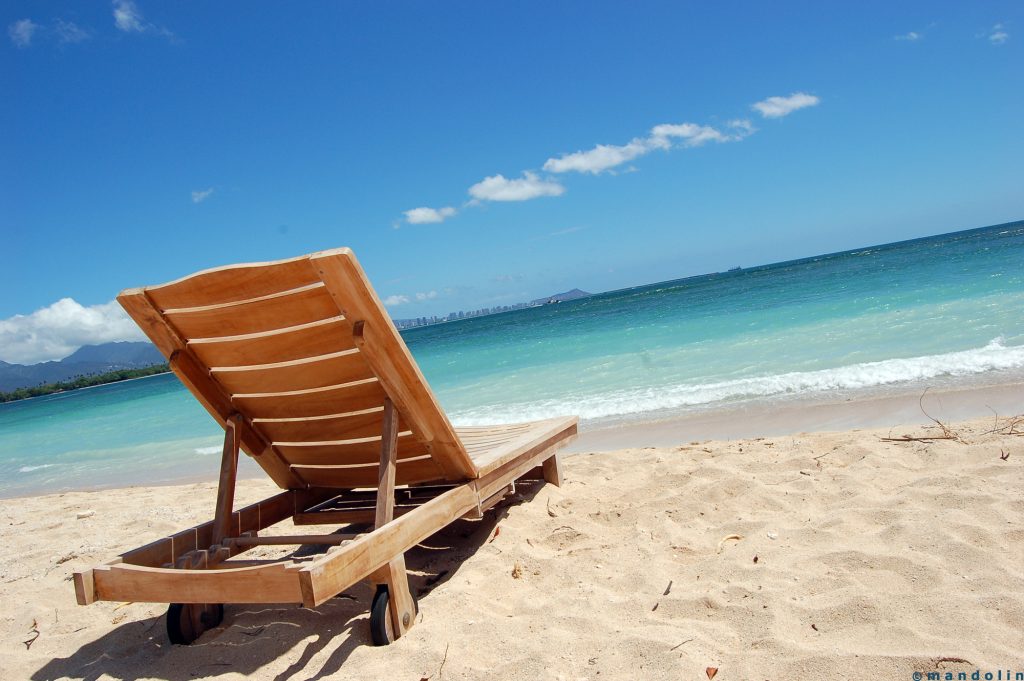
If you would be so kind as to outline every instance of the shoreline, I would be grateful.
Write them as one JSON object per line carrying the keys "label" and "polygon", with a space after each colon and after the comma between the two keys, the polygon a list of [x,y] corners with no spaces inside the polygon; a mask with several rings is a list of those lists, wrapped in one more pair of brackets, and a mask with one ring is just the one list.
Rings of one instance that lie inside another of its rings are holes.
{"label": "shoreline", "polygon": [[[918,405],[924,388],[908,386],[901,391],[882,395],[874,393],[839,401],[823,399],[821,393],[785,400],[767,399],[660,417],[581,424],[579,437],[562,451],[569,457],[588,452],[644,447],[665,447],[696,441],[770,437],[808,433],[923,425],[932,423]],[[923,402],[929,414],[943,421],[960,421],[993,416],[990,406],[1002,417],[1024,414],[1024,381],[1012,380],[1007,382],[981,386],[928,389]],[[28,498],[44,495],[174,486],[215,481],[219,471],[219,456],[204,457],[205,471],[196,473],[195,460],[188,464],[188,471],[174,476],[163,470],[164,480],[141,480],[137,470],[123,478],[93,485],[74,485],[59,489],[21,489],[12,494],[0,492],[0,500]],[[259,480],[266,475],[250,457],[244,456],[239,462],[239,480]]]}
{"label": "shoreline", "polygon": [[[980,386],[935,389],[907,388],[898,392],[882,395],[875,394],[838,401],[823,399],[821,393],[782,402],[761,400],[648,420],[622,421],[581,429],[579,437],[564,450],[571,454],[631,447],[665,447],[698,440],[726,440],[919,425],[932,425],[929,415],[945,422],[1011,416],[1024,414],[1024,381],[1014,381]],[[921,412],[922,403],[928,414]]]}

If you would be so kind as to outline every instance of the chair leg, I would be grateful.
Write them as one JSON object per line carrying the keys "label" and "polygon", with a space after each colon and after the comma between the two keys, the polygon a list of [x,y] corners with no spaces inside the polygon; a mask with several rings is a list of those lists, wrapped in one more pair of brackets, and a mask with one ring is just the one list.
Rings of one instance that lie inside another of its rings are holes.
{"label": "chair leg", "polygon": [[[375,520],[375,529],[379,529],[393,520],[394,502],[394,490],[396,470],[398,416],[391,399],[385,399],[381,456]],[[370,578],[387,585],[388,590],[388,608],[394,640],[400,637],[413,625],[416,612],[415,601],[410,593],[404,555],[400,554]]]}
{"label": "chair leg", "polygon": [[212,530],[212,548],[219,546],[232,532],[232,517],[240,442],[240,426],[241,418],[237,413],[227,419],[225,423],[225,433],[215,514]]}
{"label": "chair leg", "polygon": [[544,480],[548,483],[560,487],[563,481],[558,452],[551,455],[548,459],[544,460],[542,466],[542,472]]}
{"label": "chair leg", "polygon": [[405,634],[414,624],[416,613],[416,605],[410,591],[404,556],[401,555],[389,562],[386,568],[387,572],[387,584],[389,592],[389,609],[394,633],[396,639]]}

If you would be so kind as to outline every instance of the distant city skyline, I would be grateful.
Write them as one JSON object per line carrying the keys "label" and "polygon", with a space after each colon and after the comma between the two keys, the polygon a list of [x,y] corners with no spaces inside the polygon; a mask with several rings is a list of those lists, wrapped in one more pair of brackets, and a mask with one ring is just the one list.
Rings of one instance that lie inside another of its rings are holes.
{"label": "distant city skyline", "polygon": [[526,303],[520,303],[510,306],[501,306],[490,308],[481,308],[476,310],[451,312],[445,315],[434,315],[415,318],[392,318],[398,329],[407,329],[447,322],[496,314],[539,306],[538,304]]}
{"label": "distant city skyline", "polygon": [[481,308],[467,311],[454,311],[444,315],[433,315],[414,318],[392,318],[398,329],[405,329],[464,319],[490,315],[542,306],[546,304],[564,302],[589,297],[594,294],[574,288],[570,291],[552,294],[527,302],[521,302],[515,304]]}
{"label": "distant city skyline", "polygon": [[0,361],[35,362],[67,355],[82,344],[141,338],[112,298],[123,288],[165,282],[211,266],[285,258],[341,245],[353,248],[393,317],[407,319],[515,304],[572,287],[604,291],[1017,220],[1024,217],[1024,137],[1015,133],[1024,101],[1020,34],[1024,8],[1019,2],[909,2],[882,6],[780,3],[735,6],[680,3],[353,4],[261,5],[258,10],[195,2],[16,0],[3,6],[0,130]]}

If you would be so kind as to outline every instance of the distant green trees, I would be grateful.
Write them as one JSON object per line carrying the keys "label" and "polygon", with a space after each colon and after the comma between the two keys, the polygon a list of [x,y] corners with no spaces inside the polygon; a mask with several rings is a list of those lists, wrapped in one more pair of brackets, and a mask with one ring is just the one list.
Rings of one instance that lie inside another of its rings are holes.
{"label": "distant green trees", "polygon": [[0,403],[7,402],[50,394],[63,391],[111,383],[168,372],[170,367],[166,363],[138,369],[124,369],[98,374],[77,377],[71,380],[18,389],[10,392],[0,392]]}

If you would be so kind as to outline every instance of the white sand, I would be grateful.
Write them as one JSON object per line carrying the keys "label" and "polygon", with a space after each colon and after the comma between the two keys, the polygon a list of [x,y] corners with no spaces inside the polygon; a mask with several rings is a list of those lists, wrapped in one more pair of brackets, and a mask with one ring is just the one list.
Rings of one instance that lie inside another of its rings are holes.
{"label": "white sand", "polygon": [[[880,440],[888,431],[848,431],[572,455],[565,462],[566,486],[523,490],[532,500],[505,502],[483,521],[457,523],[408,554],[414,592],[420,592],[421,619],[406,637],[386,649],[369,646],[367,612],[371,590],[363,584],[315,611],[293,606],[227,606],[225,622],[188,648],[165,643],[163,605],[101,603],[79,608],[74,601],[71,572],[209,517],[214,502],[214,484],[69,494],[0,501],[0,597],[0,667],[2,679],[395,679],[706,679],[706,667],[719,667],[718,679],[910,679],[913,671],[1024,670],[1024,437],[991,433],[992,418],[956,425],[964,441],[889,443]],[[238,491],[241,504],[274,492],[268,483],[243,481]]]}

